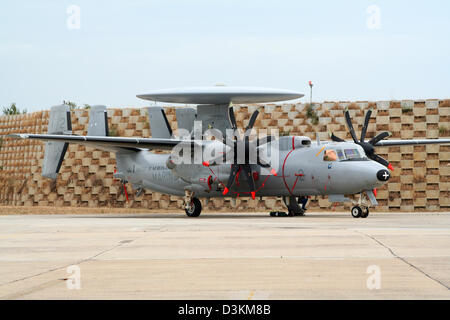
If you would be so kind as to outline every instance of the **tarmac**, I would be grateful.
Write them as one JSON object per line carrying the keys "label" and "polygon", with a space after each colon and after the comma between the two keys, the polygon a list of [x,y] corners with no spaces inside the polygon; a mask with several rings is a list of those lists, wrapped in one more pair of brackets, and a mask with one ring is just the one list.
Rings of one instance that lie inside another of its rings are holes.
{"label": "tarmac", "polygon": [[309,213],[302,217],[269,217],[269,213],[204,213],[198,218],[187,218],[183,213],[66,215],[0,215],[0,299],[256,299],[450,299],[450,213],[373,213],[366,219],[355,219],[348,213]]}

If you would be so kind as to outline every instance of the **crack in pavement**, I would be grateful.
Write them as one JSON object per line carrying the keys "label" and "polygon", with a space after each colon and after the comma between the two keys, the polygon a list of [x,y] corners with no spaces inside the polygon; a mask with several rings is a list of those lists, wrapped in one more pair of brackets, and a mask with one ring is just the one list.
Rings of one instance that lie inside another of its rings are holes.
{"label": "crack in pavement", "polygon": [[[111,247],[91,256],[90,257],[79,260],[77,262],[68,264],[43,271],[39,273],[21,278],[13,280],[0,284],[0,288],[1,287],[14,283],[30,279],[48,273],[66,268],[72,265],[77,265],[90,261],[103,254],[111,251],[126,244],[128,244],[140,239],[145,238],[143,237],[149,236],[149,234],[138,237],[137,237],[133,239],[122,240],[117,244],[112,247]],[[145,230],[144,233],[148,233]]]}
{"label": "crack in pavement", "polygon": [[359,233],[371,239],[389,251],[393,257],[394,257],[405,263],[411,267],[424,275],[428,278],[436,282],[447,289],[448,290],[450,290],[450,287],[446,285],[446,284],[435,278],[408,261],[404,258],[396,254],[391,248],[380,241],[373,236],[370,235],[358,230],[355,230],[355,232]]}

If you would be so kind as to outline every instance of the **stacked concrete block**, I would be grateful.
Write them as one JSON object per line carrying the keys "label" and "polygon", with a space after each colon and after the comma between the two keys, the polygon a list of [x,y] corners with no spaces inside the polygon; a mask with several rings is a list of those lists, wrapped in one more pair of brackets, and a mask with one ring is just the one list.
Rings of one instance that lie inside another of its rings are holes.
{"label": "stacked concrete block", "polygon": [[[36,205],[96,207],[121,207],[177,210],[182,205],[181,198],[147,191],[137,199],[130,185],[126,184],[130,201],[126,202],[123,185],[112,177],[116,165],[114,154],[78,145],[70,145],[56,182],[50,182],[40,176],[45,145],[39,141],[2,139],[0,151],[0,204],[11,205]],[[295,135],[305,135],[315,140],[317,131],[321,140],[328,139],[328,130],[347,140],[351,139],[345,124],[343,112],[348,107],[354,125],[359,135],[364,119],[364,114],[370,107],[373,111],[367,135],[368,140],[380,131],[390,131],[395,139],[443,138],[449,136],[450,100],[409,101],[354,102],[326,102],[322,104],[314,103],[314,111],[319,115],[319,122],[316,126],[306,115],[307,104],[276,104],[235,106],[235,111],[239,128],[245,127],[252,112],[258,108],[261,113],[254,127],[268,129],[278,129],[280,133]],[[395,167],[390,182],[378,191],[379,211],[392,210],[415,211],[430,210],[449,210],[450,160],[450,146],[429,145],[423,146],[377,148],[377,153],[390,161]],[[150,137],[147,108],[136,109],[108,109],[110,135]],[[0,135],[16,132],[25,133],[46,133],[49,116],[48,110],[24,115],[0,116]],[[211,199],[206,208],[217,211],[282,210],[284,206],[280,198],[265,198],[261,201],[244,198],[238,199],[234,208],[228,198]],[[73,134],[86,134],[89,117],[88,110],[73,110],[72,115]],[[348,210],[352,204],[331,206],[326,197],[313,197],[309,207],[324,210]],[[174,131],[177,127],[174,108],[166,108],[167,117]]]}

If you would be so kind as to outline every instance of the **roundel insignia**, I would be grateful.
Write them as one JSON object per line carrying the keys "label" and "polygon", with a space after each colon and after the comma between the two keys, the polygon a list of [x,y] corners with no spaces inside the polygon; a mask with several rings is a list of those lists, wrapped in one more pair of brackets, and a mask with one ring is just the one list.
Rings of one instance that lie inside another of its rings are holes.
{"label": "roundel insignia", "polygon": [[388,181],[390,177],[390,174],[388,170],[382,169],[377,172],[377,179],[381,181]]}

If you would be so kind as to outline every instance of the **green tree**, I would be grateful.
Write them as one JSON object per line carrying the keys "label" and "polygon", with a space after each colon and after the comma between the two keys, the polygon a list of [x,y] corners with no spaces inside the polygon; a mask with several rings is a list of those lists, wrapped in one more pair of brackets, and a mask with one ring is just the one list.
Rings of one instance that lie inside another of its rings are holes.
{"label": "green tree", "polygon": [[68,101],[64,101],[64,105],[65,104],[69,106],[71,110],[78,109],[89,109],[92,107],[88,104],[84,104],[84,106],[80,106],[78,105],[74,102]]}
{"label": "green tree", "polygon": [[17,108],[16,103],[12,103],[10,107],[3,107],[3,114],[6,115],[10,115],[25,114],[27,113],[26,109],[25,109],[21,111],[19,110],[21,109]]}
{"label": "green tree", "polygon": [[77,109],[79,108],[76,103],[70,101],[66,101],[63,103],[69,106],[71,110]]}

